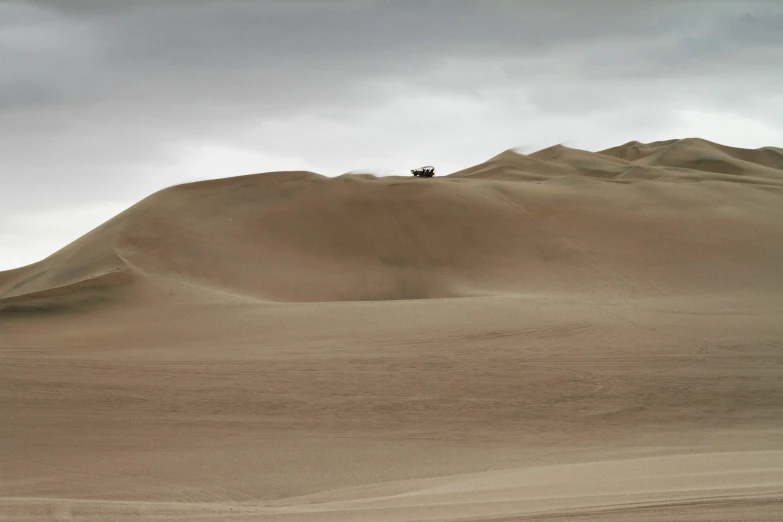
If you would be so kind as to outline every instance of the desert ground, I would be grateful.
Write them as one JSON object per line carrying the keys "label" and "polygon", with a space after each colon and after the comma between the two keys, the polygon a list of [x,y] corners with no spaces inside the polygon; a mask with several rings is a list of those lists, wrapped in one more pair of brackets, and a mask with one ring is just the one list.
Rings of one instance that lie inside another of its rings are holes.
{"label": "desert ground", "polygon": [[635,141],[597,153],[557,146],[526,155],[510,150],[466,170],[429,179],[351,174],[330,178],[310,172],[275,172],[178,185],[154,194],[39,263],[0,273],[0,521],[60,520],[405,521],[778,521],[783,519],[783,149],[740,149],[693,138],[641,144]]}

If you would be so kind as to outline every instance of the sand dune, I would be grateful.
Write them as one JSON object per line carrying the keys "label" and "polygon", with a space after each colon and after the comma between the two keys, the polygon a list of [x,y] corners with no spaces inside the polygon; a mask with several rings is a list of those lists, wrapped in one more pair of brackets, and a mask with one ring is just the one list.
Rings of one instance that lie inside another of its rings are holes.
{"label": "sand dune", "polygon": [[[641,295],[731,291],[752,286],[779,293],[783,277],[773,266],[783,255],[779,193],[758,188],[783,187],[783,171],[735,157],[753,157],[749,152],[730,154],[702,139],[628,146],[595,153],[555,146],[527,156],[507,152],[473,169],[424,184],[415,179],[344,176],[332,179],[305,172],[282,172],[182,185],[159,192],[44,261],[19,272],[0,287],[1,297],[11,297],[74,284],[120,270],[145,278],[165,278],[237,293],[266,301],[352,301],[457,297],[557,291],[586,294],[598,287]],[[621,184],[606,184],[643,171],[658,182],[627,181]],[[613,156],[628,156],[641,147],[649,151],[634,163]],[[512,177],[530,170],[539,178]],[[721,174],[732,177],[724,184],[715,184]],[[684,186],[670,182],[696,179]],[[755,187],[743,186],[752,177]]]}
{"label": "sand dune", "polygon": [[783,160],[781,148],[738,149],[695,138],[642,144],[637,141],[595,153],[557,145],[528,155],[509,150],[464,171],[429,179],[348,174],[333,179],[309,172],[275,172],[181,185],[158,192],[39,263],[0,274],[0,520],[136,520],[140,518],[262,520],[776,520],[783,507]]}
{"label": "sand dune", "polygon": [[[693,168],[697,170],[709,171],[702,162],[720,158],[728,164],[733,164],[734,168],[729,167],[734,173],[743,174],[750,170],[765,170],[771,177],[776,177],[775,169],[783,169],[783,149],[772,147],[766,147],[758,149],[746,149],[727,146],[696,138],[690,138],[679,140],[672,140],[643,144],[635,141],[616,147],[600,151],[601,154],[633,162],[654,156],[655,160],[653,164],[666,167],[682,167],[683,158],[689,158],[692,163],[685,168]],[[764,167],[774,170],[767,171]]]}

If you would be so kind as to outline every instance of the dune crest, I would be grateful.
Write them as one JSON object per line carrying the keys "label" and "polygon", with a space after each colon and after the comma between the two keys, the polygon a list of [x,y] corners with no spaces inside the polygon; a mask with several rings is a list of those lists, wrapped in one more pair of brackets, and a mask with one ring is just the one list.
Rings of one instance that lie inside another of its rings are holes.
{"label": "dune crest", "polygon": [[596,153],[556,145],[526,156],[508,150],[480,165],[434,180],[356,175],[327,178],[311,172],[276,172],[178,185],[156,193],[45,260],[0,277],[0,300],[66,287],[117,270],[134,279],[164,280],[245,295],[262,301],[297,302],[399,300],[536,293],[554,291],[593,296],[597,289],[611,295],[633,295],[731,291],[750,284],[772,291],[783,289],[783,278],[770,266],[781,254],[774,238],[783,236],[778,195],[768,189],[783,187],[783,170],[774,168],[777,149],[767,148],[754,151],[721,146],[704,140],[688,139],[642,144],[634,142]]}

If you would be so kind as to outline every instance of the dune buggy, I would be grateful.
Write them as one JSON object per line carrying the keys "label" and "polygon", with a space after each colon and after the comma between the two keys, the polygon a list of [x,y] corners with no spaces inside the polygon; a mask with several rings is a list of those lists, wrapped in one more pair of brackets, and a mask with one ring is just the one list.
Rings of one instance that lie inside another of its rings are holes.
{"label": "dune buggy", "polygon": [[435,168],[432,166],[426,166],[415,169],[412,169],[411,171],[414,177],[433,177],[435,173]]}

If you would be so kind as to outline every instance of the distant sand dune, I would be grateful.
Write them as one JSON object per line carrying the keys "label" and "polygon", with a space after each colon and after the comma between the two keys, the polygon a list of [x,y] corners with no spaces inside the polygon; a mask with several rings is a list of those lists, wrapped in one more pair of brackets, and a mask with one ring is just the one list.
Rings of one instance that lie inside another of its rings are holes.
{"label": "distant sand dune", "polygon": [[508,151],[474,168],[432,180],[346,175],[332,180],[309,172],[282,172],[207,181],[169,188],[150,197],[49,258],[3,279],[0,296],[11,297],[66,285],[116,269],[126,270],[127,261],[139,268],[135,274],[191,282],[271,301],[337,301],[435,298],[548,291],[591,292],[597,285],[635,292],[715,292],[753,285],[768,291],[783,290],[783,276],[773,260],[781,259],[782,210],[777,193],[759,190],[763,186],[783,187],[783,168],[774,169],[776,149],[743,150],[720,146],[703,140],[689,139],[643,145],[634,143],[596,153],[556,146],[525,156]]}
{"label": "distant sand dune", "polygon": [[180,185],[157,192],[40,262],[0,274],[0,520],[193,520],[350,522],[571,520],[600,521],[693,521],[780,520],[783,498],[783,150],[774,148],[737,149],[694,138],[645,144],[633,142],[595,153],[557,145],[526,156],[510,150],[468,169],[431,179],[348,174],[331,179],[311,172],[274,172]]}

